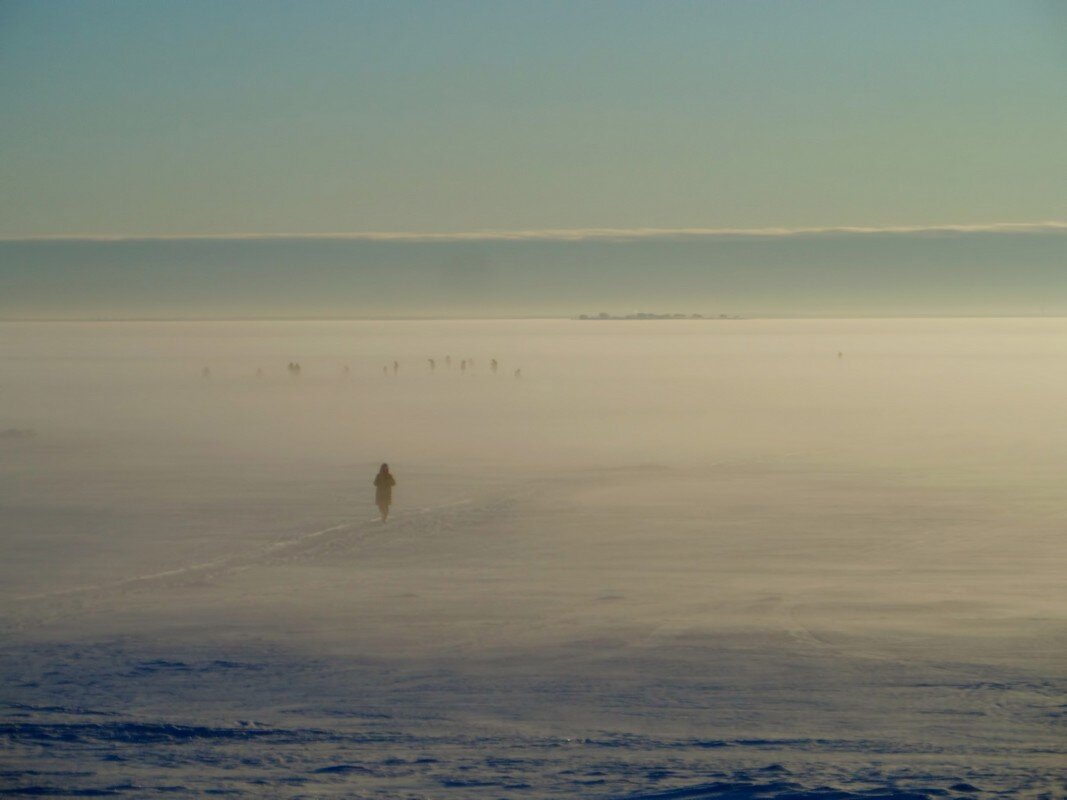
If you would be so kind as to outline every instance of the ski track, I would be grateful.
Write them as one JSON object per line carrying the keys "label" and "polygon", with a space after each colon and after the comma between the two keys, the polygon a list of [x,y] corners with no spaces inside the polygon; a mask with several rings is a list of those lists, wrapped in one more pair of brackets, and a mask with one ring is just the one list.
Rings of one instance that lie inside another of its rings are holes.
{"label": "ski track", "polygon": [[[202,572],[252,564],[275,555],[283,555],[289,551],[296,550],[332,532],[354,528],[361,530],[381,521],[378,517],[372,517],[363,522],[349,521],[300,535],[293,538],[270,544],[251,555],[241,554],[225,556],[209,561],[114,581],[15,597],[14,602],[28,602],[88,594],[187,576]],[[431,513],[453,506],[466,504],[470,501],[460,501],[455,503],[398,514],[394,518],[409,517]]]}
{"label": "ski track", "polygon": [[418,528],[421,532],[440,530],[448,517],[481,516],[493,513],[513,502],[517,496],[506,495],[478,505],[470,498],[393,514],[384,525],[378,516],[359,521],[343,522],[254,549],[180,567],[97,584],[16,597],[10,604],[4,626],[9,634],[67,617],[70,613],[91,611],[93,606],[109,599],[164,586],[179,586],[190,582],[221,578],[255,566],[311,557],[342,542],[349,546],[370,542],[382,536],[398,539]]}
{"label": "ski track", "polygon": [[[224,556],[208,561],[108,582],[12,597],[14,603],[26,603],[66,597],[73,597],[137,586],[219,570],[223,572],[233,568],[249,566],[265,561],[274,556],[282,556],[296,551],[333,532],[354,528],[358,531],[373,530],[382,524],[378,515],[366,519],[361,523],[357,521],[348,521],[267,545],[253,554],[236,554]],[[411,511],[402,511],[392,515],[392,521],[425,518],[449,509],[472,506],[474,500],[464,499]],[[722,460],[710,463],[711,468],[766,463],[770,461],[787,460],[804,454],[798,452],[765,459]],[[509,496],[486,502],[486,508],[498,506],[502,503],[516,500],[521,495]]]}

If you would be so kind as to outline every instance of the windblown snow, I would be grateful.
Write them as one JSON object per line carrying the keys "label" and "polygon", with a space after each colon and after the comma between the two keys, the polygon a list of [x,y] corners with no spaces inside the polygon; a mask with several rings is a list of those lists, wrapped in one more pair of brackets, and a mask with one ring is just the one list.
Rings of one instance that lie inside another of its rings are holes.
{"label": "windblown snow", "polygon": [[[1067,320],[839,320],[10,323],[0,325],[0,429],[33,433],[0,437],[0,712],[0,796],[456,798],[698,798],[1059,798],[1067,796],[1067,556],[1067,424]],[[389,522],[379,522],[371,480],[383,461],[398,479]]]}

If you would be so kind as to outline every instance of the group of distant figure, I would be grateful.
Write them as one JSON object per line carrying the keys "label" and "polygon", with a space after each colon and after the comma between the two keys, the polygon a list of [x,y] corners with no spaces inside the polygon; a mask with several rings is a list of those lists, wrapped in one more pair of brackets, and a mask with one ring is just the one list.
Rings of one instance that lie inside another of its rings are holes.
{"label": "group of distant figure", "polygon": [[[381,368],[383,376],[397,375],[400,368],[400,362],[395,360]],[[286,368],[289,375],[294,378],[300,377],[302,368],[299,362],[289,362]],[[460,359],[459,366],[460,372],[466,374],[469,369],[473,370],[476,362],[473,358]],[[489,367],[492,374],[497,374],[500,368],[498,360],[494,358],[489,361]],[[432,372],[437,370],[437,360],[431,357],[427,359],[428,368]],[[211,377],[211,369],[205,365],[201,371],[202,378],[207,379]],[[512,373],[514,379],[519,379],[523,376],[521,368],[515,368]],[[452,359],[451,355],[446,355],[443,360],[447,368],[452,368]],[[256,378],[262,378],[266,375],[261,367],[256,370]],[[347,364],[342,366],[342,371],[345,376],[350,375],[350,368]],[[837,358],[841,359],[845,356],[842,351],[837,351]]]}
{"label": "group of distant figure", "polygon": [[[473,369],[476,361],[472,358],[460,359],[459,368],[461,373],[466,373],[468,368]],[[490,360],[490,369],[493,374],[497,374],[499,370],[500,365],[497,359],[494,358]],[[438,361],[434,358],[428,358],[427,363],[431,372],[436,371]],[[452,366],[452,357],[446,354],[444,361],[446,367],[450,369]],[[522,377],[521,369],[515,369],[513,372],[513,377],[518,378]],[[399,367],[398,362],[393,361],[393,374],[395,375]],[[383,369],[383,374],[389,375],[388,366]]]}
{"label": "group of distant figure", "polygon": [[[397,375],[400,368],[400,362],[395,360],[381,368],[383,376]],[[291,378],[299,378],[302,371],[300,362],[289,362],[285,368]],[[473,370],[475,363],[473,358],[460,359],[459,366],[460,372],[466,374],[468,369]],[[497,374],[500,368],[500,363],[494,358],[489,361],[489,367],[492,374]],[[430,372],[436,371],[438,361],[434,358],[428,358],[427,362]],[[209,366],[204,366],[201,371],[202,378],[207,379],[211,378],[212,374]],[[522,368],[515,368],[512,373],[513,377],[519,380],[522,376]],[[451,355],[445,355],[444,362],[447,368],[452,368],[452,359]],[[256,378],[265,378],[265,373],[262,367],[258,367],[255,373]],[[347,377],[351,372],[349,365],[342,365],[342,373]]]}

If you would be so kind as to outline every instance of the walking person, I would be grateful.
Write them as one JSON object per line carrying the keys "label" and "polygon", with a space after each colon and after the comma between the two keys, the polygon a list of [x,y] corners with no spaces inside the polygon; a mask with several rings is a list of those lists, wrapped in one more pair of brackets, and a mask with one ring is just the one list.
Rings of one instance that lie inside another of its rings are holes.
{"label": "walking person", "polygon": [[381,514],[381,518],[383,522],[387,520],[392,499],[392,488],[396,483],[395,479],[392,475],[389,470],[388,464],[383,463],[380,467],[379,471],[374,480],[374,484],[376,488],[375,499],[376,504]]}

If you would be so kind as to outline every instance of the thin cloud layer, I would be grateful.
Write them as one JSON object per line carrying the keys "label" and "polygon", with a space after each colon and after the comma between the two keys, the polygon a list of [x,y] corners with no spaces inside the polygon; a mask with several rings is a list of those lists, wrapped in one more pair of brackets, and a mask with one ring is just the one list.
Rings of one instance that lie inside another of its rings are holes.
{"label": "thin cloud layer", "polygon": [[1040,222],[1003,222],[979,224],[959,224],[899,226],[868,226],[741,228],[597,228],[454,232],[337,232],[315,233],[240,233],[149,235],[67,235],[16,237],[0,237],[0,242],[64,241],[107,242],[137,241],[223,241],[326,240],[380,242],[413,242],[544,241],[550,242],[668,240],[722,238],[774,238],[852,235],[911,235],[934,234],[1007,233],[1027,234],[1067,232],[1067,221],[1044,221]]}

